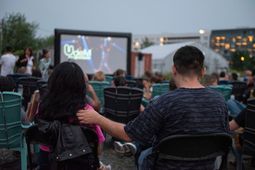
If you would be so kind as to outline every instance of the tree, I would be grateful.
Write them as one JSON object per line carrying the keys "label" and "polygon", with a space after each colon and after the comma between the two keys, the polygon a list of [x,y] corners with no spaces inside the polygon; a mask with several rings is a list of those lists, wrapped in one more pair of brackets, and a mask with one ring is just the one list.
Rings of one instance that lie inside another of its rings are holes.
{"label": "tree", "polygon": [[2,45],[1,43],[2,48],[3,48],[8,45],[12,47],[15,51],[19,50],[23,50],[26,47],[30,47],[34,49],[36,49],[37,43],[38,45],[37,41],[36,37],[35,37],[38,26],[38,24],[31,22],[32,23],[27,22],[25,16],[19,13],[15,13],[17,14],[10,14],[5,16],[2,20]]}
{"label": "tree", "polygon": [[54,36],[52,35],[50,36],[41,38],[37,38],[37,40],[36,49],[47,48],[49,48],[53,46],[54,44]]}
{"label": "tree", "polygon": [[233,53],[232,58],[230,62],[230,64],[231,68],[236,70],[238,71],[242,71],[246,69],[250,69],[253,70],[254,68],[255,63],[255,59],[254,57],[250,57],[248,51],[235,51],[237,52]]}
{"label": "tree", "polygon": [[148,37],[145,37],[143,41],[142,40],[141,49],[148,47],[152,45],[154,45],[154,43],[150,41]]}

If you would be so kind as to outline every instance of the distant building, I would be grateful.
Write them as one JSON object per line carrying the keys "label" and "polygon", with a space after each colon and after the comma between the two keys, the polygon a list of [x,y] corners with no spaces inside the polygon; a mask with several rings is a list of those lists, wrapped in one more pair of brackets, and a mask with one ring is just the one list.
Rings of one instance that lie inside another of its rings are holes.
{"label": "distant building", "polygon": [[204,31],[203,33],[196,33],[170,34],[157,34],[139,35],[133,35],[133,49],[140,49],[143,42],[147,39],[147,41],[151,42],[155,45],[161,45],[178,43],[189,42],[199,42],[204,45],[206,46],[210,46],[208,44],[209,40],[209,36],[208,32]]}
{"label": "distant building", "polygon": [[204,46],[197,42],[186,42],[182,43],[178,43],[161,45],[154,45],[147,48],[141,50],[141,52],[147,54],[151,54],[152,56],[152,71],[155,72],[167,73],[171,72],[171,68],[173,64],[173,56],[175,53],[175,51],[181,47],[188,45],[194,46],[198,48],[202,51],[205,56],[205,61],[206,73],[210,74],[214,72],[226,71],[228,69],[229,65],[227,60],[221,55],[215,52],[208,47]]}
{"label": "distant building", "polygon": [[232,54],[237,51],[248,51],[250,57],[255,57],[255,28],[241,28],[239,29],[231,29],[217,30],[213,30],[211,31],[210,42],[210,46],[214,51],[219,53],[228,59],[231,59]]}

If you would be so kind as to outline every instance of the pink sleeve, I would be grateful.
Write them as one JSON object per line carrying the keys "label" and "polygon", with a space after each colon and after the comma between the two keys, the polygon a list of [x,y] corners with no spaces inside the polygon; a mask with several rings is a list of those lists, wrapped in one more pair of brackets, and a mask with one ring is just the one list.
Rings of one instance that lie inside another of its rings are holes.
{"label": "pink sleeve", "polygon": [[[92,127],[95,131],[98,137],[98,141],[99,143],[103,143],[105,140],[105,138],[99,125],[93,125]],[[94,110],[93,107],[88,104],[85,106],[86,111],[87,110]]]}
{"label": "pink sleeve", "polygon": [[98,141],[99,143],[103,143],[105,140],[105,138],[99,125],[95,125],[95,129],[98,137]]}

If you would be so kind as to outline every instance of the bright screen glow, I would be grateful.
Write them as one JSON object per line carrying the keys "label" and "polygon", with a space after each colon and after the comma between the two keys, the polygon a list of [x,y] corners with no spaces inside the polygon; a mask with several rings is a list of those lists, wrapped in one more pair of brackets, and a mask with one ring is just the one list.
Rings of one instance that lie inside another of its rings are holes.
{"label": "bright screen glow", "polygon": [[60,51],[61,49],[60,58],[60,62],[68,61],[72,61],[78,64],[83,70],[85,72],[89,74],[93,74],[98,71],[102,71],[106,74],[112,74],[117,68],[126,69],[127,67],[127,46],[128,40],[124,37],[110,37],[78,35],[71,35],[61,34],[60,38],[61,42]]}

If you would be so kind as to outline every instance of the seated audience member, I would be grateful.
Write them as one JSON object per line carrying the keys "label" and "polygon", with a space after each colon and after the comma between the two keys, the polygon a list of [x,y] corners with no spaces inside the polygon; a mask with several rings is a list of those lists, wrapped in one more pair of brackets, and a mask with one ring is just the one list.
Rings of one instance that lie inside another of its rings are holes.
{"label": "seated audience member", "polygon": [[165,79],[165,77],[163,76],[164,75],[158,72],[157,71],[153,77],[154,81],[153,83],[162,83]]}
{"label": "seated audience member", "polygon": [[[120,76],[119,77],[115,77],[113,81],[115,87],[123,86],[127,86],[126,79],[124,77]],[[145,106],[141,105],[140,110],[141,112],[144,111],[144,107]]]}
{"label": "seated audience member", "polygon": [[[230,117],[233,118],[231,117],[236,117],[246,106],[233,98],[230,98],[227,102],[227,104],[229,112]],[[203,85],[207,87],[208,86],[216,86],[217,84],[217,75],[213,73],[213,74],[205,76],[204,78]]]}
{"label": "seated audience member", "polygon": [[125,77],[126,76],[126,72],[122,69],[117,69],[114,73],[114,77],[119,77],[120,76]]}
{"label": "seated audience member", "polygon": [[203,85],[206,86],[214,86],[218,85],[218,78],[217,74],[212,74],[210,75],[205,75],[203,79]]}
{"label": "seated audience member", "polygon": [[126,86],[127,84],[126,83],[126,79],[125,78],[121,76],[118,76],[114,78],[113,82],[115,87],[122,86]]}
{"label": "seated audience member", "polygon": [[7,91],[14,91],[14,90],[16,86],[15,82],[14,81],[11,77],[0,76],[0,92]]}
{"label": "seated audience member", "polygon": [[96,110],[99,111],[100,107],[100,101],[96,94],[96,93],[93,87],[88,83],[89,81],[87,74],[85,72],[84,77],[86,86],[87,94],[90,94],[90,96],[88,95],[86,95],[86,99],[91,106]]}
{"label": "seated audience member", "polygon": [[150,100],[152,96],[152,83],[150,78],[145,76],[143,78],[143,83],[142,81],[143,85],[144,96],[143,96],[146,100]]}
{"label": "seated audience member", "polygon": [[233,81],[238,81],[238,74],[236,73],[232,73],[231,76],[230,80]]}
{"label": "seated audience member", "polygon": [[[250,113],[249,103],[246,109],[245,107],[244,111],[243,109],[242,111],[239,115],[238,113],[238,116],[234,118],[229,122],[229,126],[231,131],[234,131],[242,127],[243,128],[245,127],[246,123],[246,115],[249,111]],[[252,167],[255,167],[255,155],[253,155],[252,162],[251,161]],[[243,143],[239,141],[238,143],[240,144]],[[238,152],[236,156],[239,156]],[[241,138],[238,139],[241,140]]]}
{"label": "seated audience member", "polygon": [[151,71],[147,71],[144,73],[144,77],[146,77],[150,79],[153,77],[153,73]]}
{"label": "seated audience member", "polygon": [[[41,101],[39,108],[38,114],[37,118],[49,121],[59,120],[62,123],[67,123],[76,125],[80,125],[75,115],[79,109],[94,110],[85,100],[86,92],[86,86],[85,82],[84,75],[81,69],[77,64],[69,62],[65,62],[58,65],[54,70],[48,82],[48,92]],[[39,159],[40,169],[50,169],[49,152],[51,151],[49,147],[45,146],[41,146]],[[102,146],[105,139],[100,127],[97,125],[87,124],[86,126],[94,130],[98,137],[98,153],[102,153]],[[70,146],[74,146],[73,151],[78,151],[80,146],[74,147],[76,146],[70,143],[70,139],[68,139],[70,150]],[[105,166],[101,163],[100,169],[110,169],[110,166]],[[73,134],[70,132],[71,136]],[[87,168],[83,167],[85,169]]]}
{"label": "seated audience member", "polygon": [[98,73],[97,71],[93,77],[93,81],[105,81],[105,76],[103,72],[104,71],[98,71]]}
{"label": "seated audience member", "polygon": [[173,58],[173,63],[172,72],[174,80],[178,89],[161,96],[147,106],[143,113],[139,114],[137,118],[125,125],[109,120],[95,111],[81,110],[76,114],[81,123],[88,124],[98,124],[109,134],[120,139],[127,141],[134,141],[145,146],[152,146],[140,154],[139,161],[139,170],[156,169],[214,169],[214,165],[215,159],[212,159],[200,161],[175,161],[158,159],[156,166],[155,164],[155,154],[152,153],[152,147],[156,146],[163,138],[173,135],[192,134],[202,134],[225,133],[229,133],[228,120],[228,110],[224,100],[223,96],[211,89],[207,88],[200,84],[199,79],[204,75],[204,55],[198,48],[191,46],[185,46],[177,50]]}
{"label": "seated audience member", "polygon": [[227,85],[229,82],[229,78],[226,72],[222,71],[219,76],[219,80],[218,84],[221,85]]}
{"label": "seated audience member", "polygon": [[254,81],[253,74],[251,70],[246,70],[245,73],[245,79],[248,86],[248,91],[249,91],[253,90],[254,86]]}

